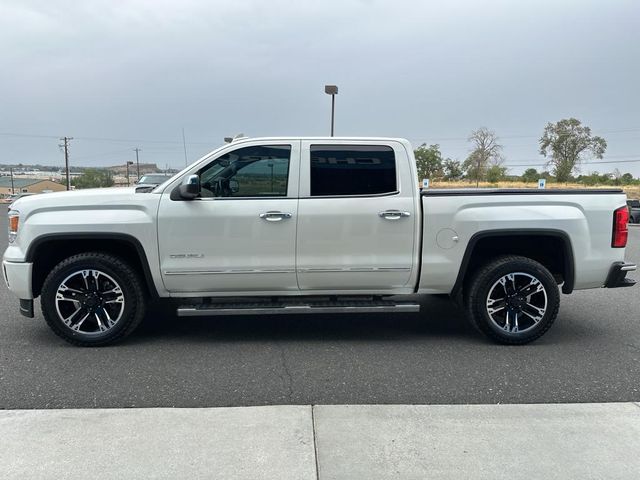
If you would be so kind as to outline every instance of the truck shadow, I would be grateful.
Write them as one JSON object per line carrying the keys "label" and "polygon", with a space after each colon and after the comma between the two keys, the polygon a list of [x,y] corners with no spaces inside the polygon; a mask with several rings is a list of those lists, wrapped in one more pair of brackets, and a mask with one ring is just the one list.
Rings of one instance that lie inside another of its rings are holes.
{"label": "truck shadow", "polygon": [[474,338],[481,343],[485,340],[469,326],[464,317],[464,312],[453,304],[448,298],[426,297],[420,299],[422,313],[384,314],[345,314],[323,315],[318,314],[300,315],[248,315],[224,317],[177,317],[174,312],[177,304],[164,300],[151,305],[143,322],[127,343],[146,343],[164,339],[178,338],[182,341],[206,342],[227,341],[303,340],[307,341],[346,340],[352,341],[367,340],[396,340],[400,338],[433,337],[461,337]]}

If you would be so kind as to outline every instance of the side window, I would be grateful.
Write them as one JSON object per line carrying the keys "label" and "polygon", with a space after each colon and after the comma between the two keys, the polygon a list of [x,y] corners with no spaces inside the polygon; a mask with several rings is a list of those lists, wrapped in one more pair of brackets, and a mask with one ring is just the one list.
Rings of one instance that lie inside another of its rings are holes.
{"label": "side window", "polygon": [[289,145],[272,145],[268,146],[253,146],[241,148],[230,152],[216,159],[199,172],[202,197],[281,197],[287,195],[288,178],[291,149]]}
{"label": "side window", "polygon": [[311,145],[310,152],[310,186],[311,196],[328,196],[373,195],[397,192],[395,155],[392,148],[387,146],[369,146]]}

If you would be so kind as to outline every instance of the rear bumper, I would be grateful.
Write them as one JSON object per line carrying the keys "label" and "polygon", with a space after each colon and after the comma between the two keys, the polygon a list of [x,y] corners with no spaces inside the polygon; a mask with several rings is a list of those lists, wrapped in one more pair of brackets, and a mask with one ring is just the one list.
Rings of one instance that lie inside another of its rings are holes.
{"label": "rear bumper", "polygon": [[2,265],[3,275],[8,288],[12,292],[20,299],[33,299],[32,286],[32,270],[33,264],[24,262],[11,262],[3,259]]}
{"label": "rear bumper", "polygon": [[604,285],[605,288],[611,288],[630,287],[635,285],[636,281],[630,278],[626,278],[626,274],[636,270],[636,265],[631,263],[617,262],[612,265]]}

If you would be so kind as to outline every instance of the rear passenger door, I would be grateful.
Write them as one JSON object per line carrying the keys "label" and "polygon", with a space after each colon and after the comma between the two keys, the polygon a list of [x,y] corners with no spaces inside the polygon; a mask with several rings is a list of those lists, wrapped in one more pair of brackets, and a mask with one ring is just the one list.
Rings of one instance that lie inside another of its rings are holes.
{"label": "rear passenger door", "polygon": [[408,162],[404,146],[397,142],[382,143],[372,141],[348,142],[338,140],[302,141],[301,175],[297,233],[297,276],[300,289],[305,291],[379,292],[405,293],[413,288],[411,281],[415,276],[414,258],[417,254],[416,236],[417,220],[416,210],[417,180],[411,178],[409,166],[398,162]]}

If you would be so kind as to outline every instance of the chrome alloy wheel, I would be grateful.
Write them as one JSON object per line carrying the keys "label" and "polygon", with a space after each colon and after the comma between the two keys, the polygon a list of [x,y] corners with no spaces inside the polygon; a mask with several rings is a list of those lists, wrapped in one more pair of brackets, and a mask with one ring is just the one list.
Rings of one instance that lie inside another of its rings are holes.
{"label": "chrome alloy wheel", "polygon": [[503,276],[494,283],[488,293],[486,304],[486,310],[493,324],[507,333],[521,333],[531,330],[543,319],[548,305],[547,293],[542,283],[536,278],[528,273],[514,272]]}
{"label": "chrome alloy wheel", "polygon": [[73,273],[65,278],[56,291],[55,303],[58,316],[67,327],[74,331],[86,334],[101,334],[115,326],[122,316],[125,308],[125,298],[121,287],[111,276],[101,271],[93,269],[84,269]]}

